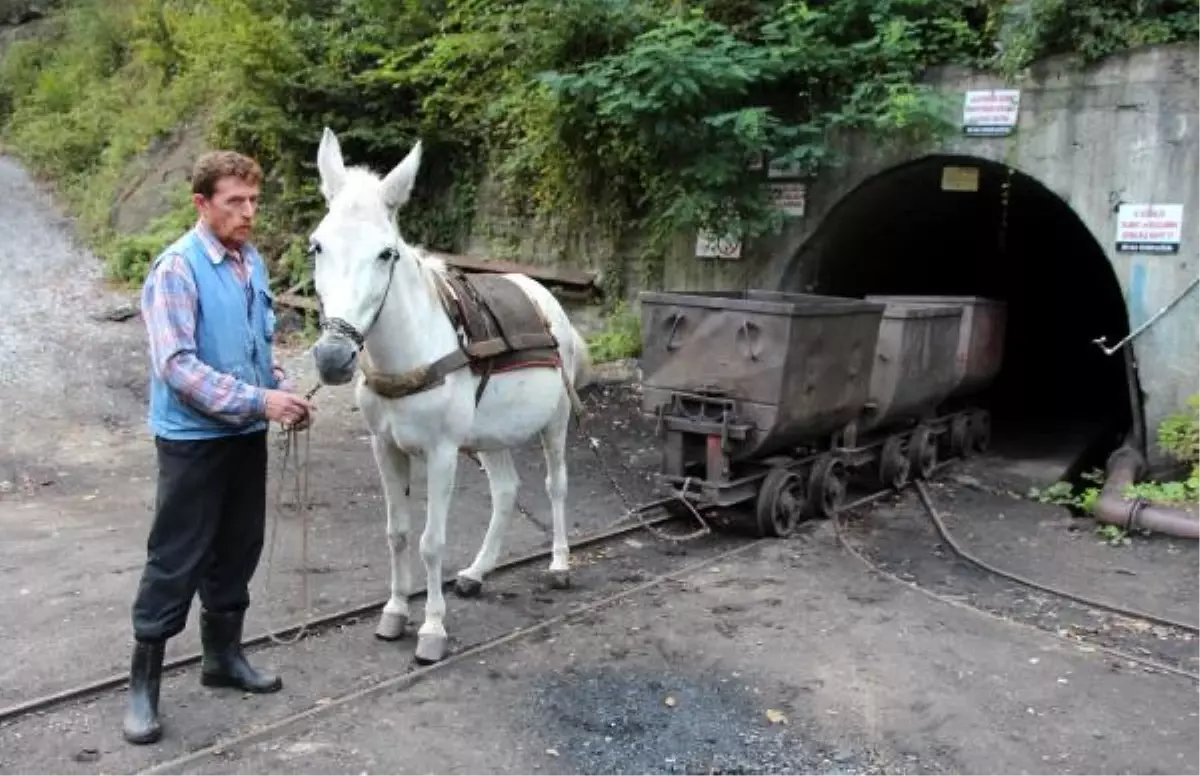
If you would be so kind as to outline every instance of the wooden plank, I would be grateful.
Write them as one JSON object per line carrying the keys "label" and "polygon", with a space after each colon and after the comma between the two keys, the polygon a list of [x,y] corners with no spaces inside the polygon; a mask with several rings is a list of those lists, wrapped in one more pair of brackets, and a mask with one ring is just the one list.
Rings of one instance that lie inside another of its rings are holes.
{"label": "wooden plank", "polygon": [[310,284],[311,278],[304,278],[286,290],[284,293],[289,295],[297,293]]}
{"label": "wooden plank", "polygon": [[276,301],[285,305],[314,312],[320,312],[318,300],[287,292],[276,295]]}
{"label": "wooden plank", "polygon": [[[430,255],[443,260],[449,265],[467,272],[507,273],[514,272],[524,274],[550,285],[559,285],[564,287],[554,293],[561,298],[574,301],[588,301],[597,290],[595,283],[595,273],[565,269],[546,268],[506,261],[493,261],[477,258],[429,251]],[[308,283],[302,282],[275,296],[278,303],[291,307],[316,312],[320,311],[319,303],[314,298],[295,293]]]}
{"label": "wooden plank", "polygon": [[543,282],[583,288],[594,287],[596,280],[596,272],[537,266],[501,260],[490,260],[476,257],[428,251],[430,255],[445,261],[450,266],[469,272],[512,273],[524,274]]}

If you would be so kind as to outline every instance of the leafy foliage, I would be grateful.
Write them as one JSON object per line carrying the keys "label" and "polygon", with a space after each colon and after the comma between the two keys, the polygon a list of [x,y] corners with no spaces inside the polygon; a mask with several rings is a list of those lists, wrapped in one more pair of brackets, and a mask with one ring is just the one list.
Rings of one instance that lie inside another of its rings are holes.
{"label": "leafy foliage", "polygon": [[[257,156],[269,173],[260,241],[282,283],[301,283],[307,270],[299,249],[322,209],[313,159],[323,125],[337,130],[348,158],[385,172],[420,138],[426,145],[425,164],[400,225],[409,240],[445,250],[459,250],[470,235],[483,185],[492,184],[511,215],[557,229],[561,244],[591,228],[632,237],[641,245],[641,283],[654,285],[674,237],[694,228],[752,238],[779,228],[782,216],[769,201],[756,160],[796,164],[805,176],[837,163],[831,139],[838,130],[857,127],[888,141],[930,136],[945,128],[946,105],[919,80],[931,65],[953,62],[1014,72],[1044,54],[1072,51],[1088,61],[1129,46],[1197,38],[1196,0],[759,0],[527,0],[518,4],[495,0],[66,0],[48,39],[13,44],[0,64],[0,108],[4,141],[42,173],[57,179],[116,276],[134,283],[155,245],[187,213],[186,202],[136,237],[114,235],[111,207],[128,185],[129,163],[188,119],[208,127],[208,143],[234,147]],[[627,274],[616,256],[605,274],[616,293]]]}
{"label": "leafy foliage", "polygon": [[1184,463],[1197,464],[1200,460],[1200,394],[1193,394],[1187,401],[1185,410],[1168,416],[1160,423],[1158,431],[1158,443],[1161,450]]}
{"label": "leafy foliage", "polygon": [[[1195,506],[1200,499],[1200,394],[1189,397],[1185,410],[1170,415],[1159,424],[1157,438],[1159,449],[1189,467],[1189,474],[1185,479],[1160,482],[1150,481],[1136,483],[1127,487],[1123,493],[1124,498],[1140,498],[1147,501],[1177,506]],[[1089,484],[1076,492],[1070,482],[1057,482],[1044,489],[1032,488],[1027,496],[1040,502],[1065,506],[1078,514],[1088,514],[1094,510],[1104,479],[1102,472],[1093,471],[1081,476]]]}
{"label": "leafy foliage", "polygon": [[1015,72],[1040,57],[1057,54],[1071,54],[1082,64],[1089,64],[1112,54],[1141,46],[1195,39],[1200,2],[1196,0],[1107,0],[1084,2],[1077,0],[1026,0],[1013,4],[1007,12],[1011,34],[1002,36],[1003,49],[998,59],[999,66],[1006,72]]}
{"label": "leafy foliage", "polygon": [[1188,467],[1188,476],[1184,479],[1159,483],[1155,482],[1138,483],[1127,490],[1126,495],[1169,504],[1195,506],[1200,499],[1200,394],[1194,394],[1187,400],[1186,409],[1168,416],[1159,424],[1157,436],[1158,445],[1161,451]]}
{"label": "leafy foliage", "polygon": [[594,363],[602,363],[639,356],[642,348],[641,318],[621,299],[606,317],[604,328],[587,339],[589,354]]}

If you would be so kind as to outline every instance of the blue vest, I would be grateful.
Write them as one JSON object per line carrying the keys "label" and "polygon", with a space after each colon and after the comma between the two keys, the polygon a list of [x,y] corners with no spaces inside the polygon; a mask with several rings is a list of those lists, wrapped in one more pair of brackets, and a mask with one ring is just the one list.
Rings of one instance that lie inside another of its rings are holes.
{"label": "blue vest", "polygon": [[[154,259],[151,271],[170,253],[181,253],[190,268],[196,285],[198,298],[194,337],[197,358],[218,371],[231,375],[244,382],[266,388],[277,388],[272,369],[272,344],[274,337],[275,317],[265,267],[256,251],[247,244],[243,250],[252,267],[248,290],[237,277],[229,259],[213,264],[203,242],[193,228]],[[264,431],[268,425],[265,418],[238,424],[205,413],[182,400],[174,389],[151,371],[149,425],[155,435],[174,440],[202,439]]]}

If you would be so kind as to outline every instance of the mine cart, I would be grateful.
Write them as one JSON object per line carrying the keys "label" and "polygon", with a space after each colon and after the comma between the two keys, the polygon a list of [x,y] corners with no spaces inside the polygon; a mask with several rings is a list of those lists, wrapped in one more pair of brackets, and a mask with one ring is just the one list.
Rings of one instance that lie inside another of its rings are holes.
{"label": "mine cart", "polygon": [[937,458],[939,439],[950,434],[957,416],[938,415],[939,407],[962,382],[957,357],[963,318],[963,305],[903,303],[792,293],[751,290],[739,292],[645,292],[640,296],[643,327],[643,409],[654,416],[663,441],[660,483],[697,506],[730,507],[754,502],[755,529],[766,535],[787,535],[803,515],[829,516],[842,505],[850,474],[865,474],[889,487],[904,484],[912,471],[926,477]]}
{"label": "mine cart", "polygon": [[894,310],[904,307],[922,309],[934,307],[961,308],[962,314],[956,349],[956,381],[942,412],[953,412],[951,432],[947,438],[947,448],[952,455],[959,456],[986,449],[989,443],[991,430],[989,413],[974,407],[973,400],[996,379],[1002,366],[1005,346],[1006,305],[1001,301],[971,296],[934,296],[868,295],[866,300],[885,304]]}

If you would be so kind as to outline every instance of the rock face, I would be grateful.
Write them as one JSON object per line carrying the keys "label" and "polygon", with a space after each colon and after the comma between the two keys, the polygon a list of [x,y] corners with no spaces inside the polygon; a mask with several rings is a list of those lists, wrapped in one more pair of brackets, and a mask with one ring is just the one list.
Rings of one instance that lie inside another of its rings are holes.
{"label": "rock face", "polygon": [[0,25],[18,25],[42,18],[50,8],[51,3],[46,0],[0,0]]}
{"label": "rock face", "polygon": [[142,231],[157,217],[168,212],[172,204],[172,197],[187,187],[195,160],[207,149],[205,133],[207,121],[202,115],[176,128],[169,137],[155,141],[150,147],[130,162],[126,172],[127,182],[115,199],[110,217],[110,225],[120,234],[133,234]]}
{"label": "rock face", "polygon": [[45,14],[50,10],[50,4],[44,0],[0,0],[0,59],[3,58],[9,45],[16,41],[37,35],[46,24]]}

